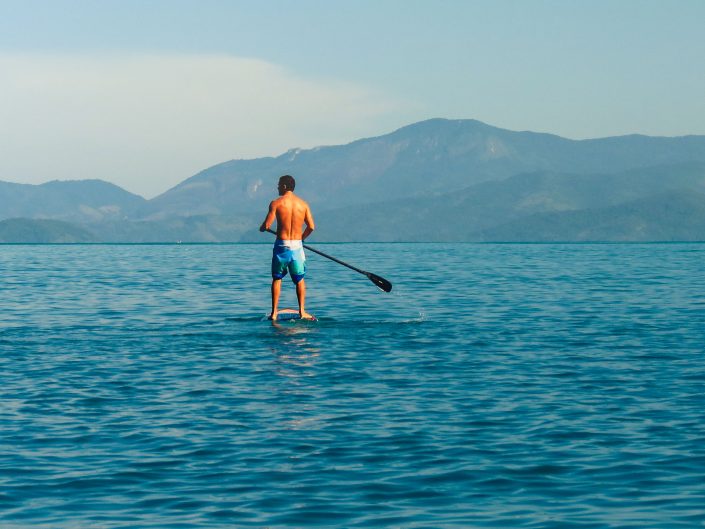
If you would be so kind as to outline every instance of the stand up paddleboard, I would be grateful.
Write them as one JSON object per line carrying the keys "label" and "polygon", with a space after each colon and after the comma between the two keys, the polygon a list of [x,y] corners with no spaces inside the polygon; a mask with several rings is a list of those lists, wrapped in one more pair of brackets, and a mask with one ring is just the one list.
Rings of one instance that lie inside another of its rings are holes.
{"label": "stand up paddleboard", "polygon": [[314,315],[314,320],[301,320],[298,309],[285,308],[278,311],[277,321],[289,321],[293,320],[310,321],[317,321]]}

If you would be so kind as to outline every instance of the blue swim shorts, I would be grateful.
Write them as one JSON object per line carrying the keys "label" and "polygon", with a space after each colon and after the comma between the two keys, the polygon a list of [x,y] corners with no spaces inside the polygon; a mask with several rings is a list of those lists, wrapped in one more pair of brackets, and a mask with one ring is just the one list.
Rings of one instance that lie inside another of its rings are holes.
{"label": "blue swim shorts", "polygon": [[271,270],[273,279],[282,279],[289,272],[294,283],[297,283],[304,278],[306,269],[305,256],[302,241],[298,240],[285,240],[277,239],[274,244]]}

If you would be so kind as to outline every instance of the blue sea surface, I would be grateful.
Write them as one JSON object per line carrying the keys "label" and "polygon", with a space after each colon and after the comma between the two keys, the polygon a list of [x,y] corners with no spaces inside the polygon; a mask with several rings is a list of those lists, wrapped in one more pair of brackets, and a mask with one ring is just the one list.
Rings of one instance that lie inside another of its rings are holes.
{"label": "blue sea surface", "polygon": [[[326,244],[313,246],[394,282],[392,294],[383,293],[363,276],[309,252],[307,308],[321,321],[268,323],[270,245],[0,245],[0,526],[4,529],[315,527],[378,528],[680,528],[705,526],[705,244],[502,244]],[[285,280],[281,306],[296,306],[293,286]]]}

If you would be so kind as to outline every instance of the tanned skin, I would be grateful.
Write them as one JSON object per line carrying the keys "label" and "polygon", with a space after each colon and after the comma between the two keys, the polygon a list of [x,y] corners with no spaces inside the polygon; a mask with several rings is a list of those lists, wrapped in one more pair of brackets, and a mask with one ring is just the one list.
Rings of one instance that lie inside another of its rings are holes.
{"label": "tanned skin", "polygon": [[[278,186],[279,197],[270,203],[268,213],[260,228],[260,232],[267,231],[276,218],[277,224],[277,238],[284,240],[304,240],[316,229],[309,205],[302,199],[295,195],[292,189],[288,189],[285,183],[280,179]],[[315,319],[312,315],[305,311],[305,302],[306,292],[305,279],[301,279],[296,285],[296,290],[299,308],[299,314],[302,319]],[[281,279],[273,279],[271,287],[272,309],[269,319],[276,320],[278,315],[278,305],[281,289]]]}

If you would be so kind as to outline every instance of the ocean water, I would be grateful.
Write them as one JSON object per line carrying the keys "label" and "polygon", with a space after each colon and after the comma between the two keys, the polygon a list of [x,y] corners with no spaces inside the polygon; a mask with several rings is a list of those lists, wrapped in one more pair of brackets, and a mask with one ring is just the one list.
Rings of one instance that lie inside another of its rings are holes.
{"label": "ocean water", "polygon": [[[0,526],[4,528],[300,528],[304,527],[399,528],[677,528],[705,527],[705,244],[599,245],[378,244],[313,245],[395,283],[391,295],[379,291],[363,276],[309,253],[308,309],[321,319],[316,323],[268,323],[270,245],[154,245],[0,246]],[[293,286],[284,282],[282,306],[295,306]]]}

